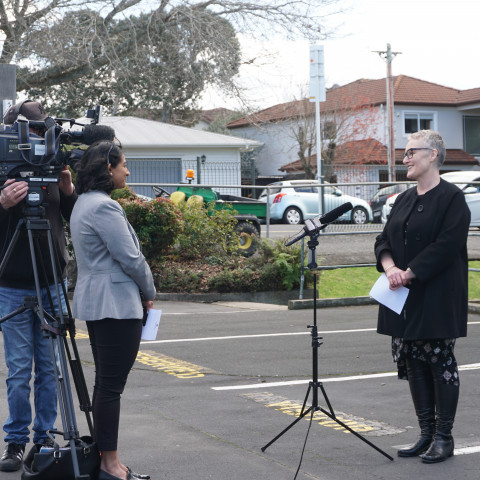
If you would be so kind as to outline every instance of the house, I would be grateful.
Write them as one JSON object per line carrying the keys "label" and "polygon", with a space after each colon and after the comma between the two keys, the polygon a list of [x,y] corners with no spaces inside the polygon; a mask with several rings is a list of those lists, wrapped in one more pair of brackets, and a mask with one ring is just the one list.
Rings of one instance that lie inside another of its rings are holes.
{"label": "house", "polygon": [[[135,117],[102,117],[100,124],[112,127],[123,148],[130,173],[127,184],[138,183],[154,183],[163,184],[184,182],[187,169],[193,169],[196,177],[194,183],[209,185],[241,185],[241,170],[240,153],[262,145],[258,141],[192,129]],[[153,197],[151,187],[134,186],[137,193]],[[238,189],[219,189],[224,193],[239,195]],[[87,123],[86,119],[80,119],[79,123]]]}
{"label": "house", "polygon": [[[447,156],[443,170],[473,169],[477,167],[480,156],[480,88],[459,90],[403,75],[393,77],[394,95],[394,117],[395,165],[401,179],[402,153],[406,145],[408,134],[423,129],[432,129],[440,132],[447,143]],[[361,79],[343,86],[334,86],[327,91],[326,102],[320,103],[323,147],[330,145],[335,148],[330,175],[335,175],[338,181],[347,181],[342,172],[342,165],[363,166],[353,178],[350,172],[348,181],[384,181],[388,180],[387,163],[387,132],[386,79],[369,80]],[[312,132],[315,115],[315,104],[305,99],[277,105],[229,123],[228,127],[235,135],[257,140],[265,144],[257,160],[257,169],[261,175],[270,175],[302,173],[299,158],[301,150],[299,141],[300,133],[306,138],[310,130],[310,141],[304,144],[316,142]],[[315,146],[310,156],[310,162],[316,167]]]}
{"label": "house", "polygon": [[207,110],[202,110],[199,115],[198,119],[192,128],[200,130],[207,130],[212,123],[219,120],[226,120],[230,119],[235,118],[235,114],[238,118],[238,113],[228,109],[220,107],[220,108],[211,109]]}

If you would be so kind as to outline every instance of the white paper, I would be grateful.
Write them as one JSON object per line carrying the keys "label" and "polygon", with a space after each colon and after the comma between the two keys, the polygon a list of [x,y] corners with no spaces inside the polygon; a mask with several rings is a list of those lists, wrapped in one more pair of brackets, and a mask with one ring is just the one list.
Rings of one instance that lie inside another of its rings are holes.
{"label": "white paper", "polygon": [[387,276],[383,273],[374,284],[369,294],[373,298],[400,315],[409,293],[409,289],[403,286],[402,286],[395,290],[390,290]]}
{"label": "white paper", "polygon": [[160,322],[162,310],[155,309],[151,308],[148,313],[146,323],[144,327],[143,325],[141,340],[156,340],[157,333]]}

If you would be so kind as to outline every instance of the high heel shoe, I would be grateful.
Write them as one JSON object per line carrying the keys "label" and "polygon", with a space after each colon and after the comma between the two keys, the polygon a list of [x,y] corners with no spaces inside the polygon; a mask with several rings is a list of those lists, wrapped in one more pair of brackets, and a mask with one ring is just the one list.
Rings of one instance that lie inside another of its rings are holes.
{"label": "high heel shoe", "polygon": [[148,475],[144,474],[140,474],[133,471],[132,470],[130,467],[127,467],[127,474],[131,476],[134,480],[149,480],[152,478]]}
{"label": "high heel shoe", "polygon": [[[120,478],[112,475],[105,471],[100,469],[97,478],[97,480],[124,480]],[[136,480],[136,477],[132,476],[132,475],[129,470],[128,472],[127,470],[127,480]]]}

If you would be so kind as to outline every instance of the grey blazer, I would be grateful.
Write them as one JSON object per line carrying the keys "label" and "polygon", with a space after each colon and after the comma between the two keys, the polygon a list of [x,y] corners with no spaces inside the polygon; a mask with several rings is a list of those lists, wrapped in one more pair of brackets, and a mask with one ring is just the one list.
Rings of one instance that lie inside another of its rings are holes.
{"label": "grey blazer", "polygon": [[156,292],[151,271],[142,253],[138,239],[121,206],[104,192],[98,191],[90,191],[79,196],[72,213],[70,221],[71,234],[77,262],[78,274],[73,301],[73,317],[82,320],[99,320],[105,318],[129,319],[142,318],[143,312],[139,290],[143,291],[145,300],[154,300]]}

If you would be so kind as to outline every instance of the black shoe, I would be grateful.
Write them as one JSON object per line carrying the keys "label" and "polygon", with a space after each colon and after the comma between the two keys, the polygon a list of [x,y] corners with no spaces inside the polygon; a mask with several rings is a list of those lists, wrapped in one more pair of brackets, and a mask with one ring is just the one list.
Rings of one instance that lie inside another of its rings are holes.
{"label": "black shoe", "polygon": [[25,445],[22,445],[14,443],[9,443],[6,448],[0,460],[0,471],[11,472],[19,470],[21,466],[24,453],[25,449]]}
{"label": "black shoe", "polygon": [[[105,471],[101,469],[100,468],[98,475],[97,480],[123,480],[118,477],[112,475]],[[128,470],[127,475],[127,480],[136,480],[136,477],[132,476],[131,471],[132,470]]]}
{"label": "black shoe", "polygon": [[127,467],[127,471],[129,475],[130,475],[132,479],[145,480],[150,480],[151,477],[149,475],[136,473],[137,472],[132,471],[130,467]]}
{"label": "black shoe", "polygon": [[420,455],[423,463],[429,463],[427,464],[443,462],[448,458],[454,455],[454,441],[452,435],[446,436],[442,436],[436,435],[429,449],[424,454]]}
{"label": "black shoe", "polygon": [[414,457],[424,453],[428,450],[432,442],[432,436],[427,437],[419,436],[415,444],[414,444],[409,447],[402,449],[398,450],[397,455],[400,457]]}
{"label": "black shoe", "polygon": [[39,442],[35,443],[35,446],[37,450],[38,453],[42,447],[54,448],[55,443],[51,438],[47,437],[48,438],[43,439]]}

